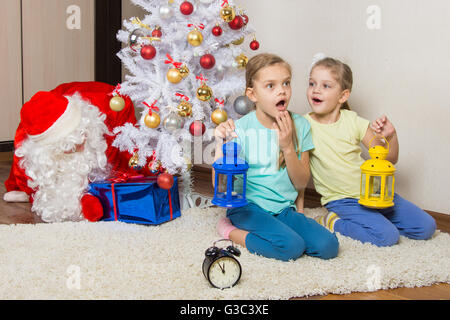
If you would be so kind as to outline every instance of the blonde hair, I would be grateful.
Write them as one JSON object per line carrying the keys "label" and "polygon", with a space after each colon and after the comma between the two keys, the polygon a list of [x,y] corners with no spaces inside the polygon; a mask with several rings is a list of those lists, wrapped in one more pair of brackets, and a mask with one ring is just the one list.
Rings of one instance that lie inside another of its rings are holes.
{"label": "blonde hair", "polygon": [[[353,83],[353,74],[351,68],[346,64],[336,59],[329,57],[327,57],[314,64],[313,69],[312,67],[311,72],[317,67],[323,67],[327,69],[334,75],[336,80],[340,84],[342,91],[347,90],[352,91]],[[341,109],[345,109],[350,110],[350,107],[347,101],[341,106]]]}
{"label": "blonde hair", "polygon": [[[246,67],[246,88],[253,88],[254,82],[258,75],[258,72],[263,68],[279,64],[284,66],[289,72],[292,76],[292,69],[290,65],[284,60],[280,57],[274,54],[265,53],[254,56],[250,59]],[[297,136],[297,131],[294,122],[292,118],[293,114],[289,111],[292,120],[293,134],[293,140],[297,155],[298,157],[300,153],[299,146],[299,142]],[[279,160],[278,158],[279,169],[283,168],[283,170],[286,166],[284,155],[280,149]]]}

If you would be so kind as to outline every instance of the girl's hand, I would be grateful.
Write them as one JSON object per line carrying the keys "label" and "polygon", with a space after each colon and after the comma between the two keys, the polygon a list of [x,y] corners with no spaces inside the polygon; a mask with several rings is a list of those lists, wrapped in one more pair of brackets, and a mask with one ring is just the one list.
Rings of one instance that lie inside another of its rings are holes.
{"label": "girl's hand", "polygon": [[276,117],[276,124],[274,121],[273,126],[274,130],[276,130],[278,136],[279,142],[280,151],[284,152],[290,148],[293,148],[293,136],[292,119],[288,111],[284,111],[281,115]]}
{"label": "girl's hand", "polygon": [[390,140],[396,133],[395,127],[393,125],[386,116],[387,115],[384,115],[372,122],[371,127],[374,131],[375,133],[383,136],[387,139]]}
{"label": "girl's hand", "polygon": [[235,131],[235,125],[233,120],[231,119],[230,119],[225,122],[221,123],[215,130],[215,133],[214,133],[217,143],[221,143],[222,144],[231,140],[238,137]]}

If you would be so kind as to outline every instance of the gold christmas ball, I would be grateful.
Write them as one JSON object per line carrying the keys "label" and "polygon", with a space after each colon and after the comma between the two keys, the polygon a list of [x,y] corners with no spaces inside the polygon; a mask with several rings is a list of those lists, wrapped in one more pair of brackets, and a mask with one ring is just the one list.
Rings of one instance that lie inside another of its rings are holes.
{"label": "gold christmas ball", "polygon": [[177,107],[178,113],[181,117],[190,117],[192,114],[192,104],[186,101],[182,101]]}
{"label": "gold christmas ball", "polygon": [[243,53],[236,58],[236,61],[238,69],[242,69],[246,67],[248,62],[248,59]]}
{"label": "gold christmas ball", "polygon": [[118,96],[114,97],[110,100],[110,108],[114,111],[118,112],[122,111],[125,107],[125,101],[122,97]]}
{"label": "gold christmas ball", "polygon": [[241,38],[232,42],[233,45],[241,45],[244,41],[244,37]]}
{"label": "gold christmas ball", "polygon": [[153,129],[157,128],[160,124],[161,120],[160,121],[160,117],[156,112],[152,112],[152,115],[148,114],[145,116],[144,121],[145,125],[149,128]]}
{"label": "gold christmas ball", "polygon": [[228,6],[225,7],[220,10],[220,14],[223,20],[228,23],[234,20],[236,16],[235,11],[232,7]]}
{"label": "gold christmas ball", "polygon": [[177,70],[179,70],[182,77],[182,78],[186,78],[189,74],[190,71],[189,70],[186,65],[184,65]]}
{"label": "gold christmas ball", "polygon": [[204,83],[197,91],[197,98],[200,100],[205,102],[210,100],[212,98],[213,94],[212,89],[206,85]]}
{"label": "gold christmas ball", "polygon": [[172,68],[171,70],[170,68],[167,74],[167,78],[169,81],[170,82],[174,84],[177,84],[182,81],[183,78],[181,73],[179,69],[175,68]]}
{"label": "gold christmas ball", "polygon": [[212,121],[217,125],[218,125],[223,122],[227,121],[228,117],[227,112],[222,109],[219,108],[214,111],[211,116]]}
{"label": "gold christmas ball", "polygon": [[140,170],[141,168],[139,166],[139,157],[137,152],[130,158],[129,163],[129,167],[136,170]]}
{"label": "gold christmas ball", "polygon": [[196,47],[201,45],[203,41],[203,35],[196,29],[188,33],[187,40],[192,46]]}

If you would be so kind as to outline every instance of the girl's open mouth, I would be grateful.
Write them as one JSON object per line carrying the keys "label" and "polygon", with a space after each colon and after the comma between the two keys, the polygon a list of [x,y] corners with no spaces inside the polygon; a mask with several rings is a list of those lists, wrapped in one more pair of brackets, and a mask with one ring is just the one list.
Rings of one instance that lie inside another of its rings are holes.
{"label": "girl's open mouth", "polygon": [[286,109],[286,100],[280,100],[276,105],[277,109],[280,111],[285,111]]}
{"label": "girl's open mouth", "polygon": [[312,98],[312,102],[315,104],[319,104],[323,102],[324,101],[318,98]]}

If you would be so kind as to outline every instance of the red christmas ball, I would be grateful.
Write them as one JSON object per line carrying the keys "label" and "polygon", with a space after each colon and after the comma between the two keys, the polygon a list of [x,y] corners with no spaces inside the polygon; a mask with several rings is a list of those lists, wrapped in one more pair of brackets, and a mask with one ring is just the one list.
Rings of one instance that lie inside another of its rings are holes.
{"label": "red christmas ball", "polygon": [[152,37],[159,38],[163,37],[162,36],[162,32],[160,28],[156,28],[158,29],[154,29],[152,32]]}
{"label": "red christmas ball", "polygon": [[206,54],[202,56],[200,60],[200,65],[205,69],[209,69],[213,68],[216,62],[215,57],[212,55],[210,54]]}
{"label": "red christmas ball", "polygon": [[244,14],[244,15],[241,16],[243,19],[244,26],[248,24],[249,20],[249,17],[248,16]]}
{"label": "red christmas ball", "polygon": [[217,37],[221,36],[223,32],[222,28],[219,26],[215,26],[212,30],[213,35]]}
{"label": "red christmas ball", "polygon": [[244,25],[244,19],[240,16],[236,16],[229,24],[230,28],[234,30],[238,30],[242,28]]}
{"label": "red christmas ball", "polygon": [[187,15],[193,14],[194,8],[193,4],[188,1],[184,1],[180,6],[180,10],[182,14]]}
{"label": "red christmas ball", "polygon": [[200,121],[194,121],[190,126],[189,131],[190,129],[190,133],[194,136],[201,136],[205,133],[206,129],[205,125]]}
{"label": "red christmas ball", "polygon": [[156,55],[156,48],[151,45],[146,45],[141,48],[141,54],[142,58],[146,60],[150,60],[154,58]]}
{"label": "red christmas ball", "polygon": [[253,40],[250,44],[250,48],[253,50],[255,50],[255,51],[259,49],[260,45],[260,44],[257,40]]}
{"label": "red christmas ball", "polygon": [[158,186],[162,189],[164,189],[168,190],[172,188],[174,183],[174,179],[173,176],[167,173],[163,173],[158,176],[157,181]]}

